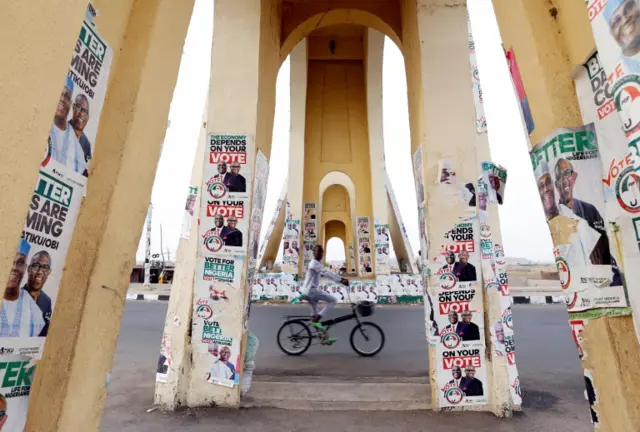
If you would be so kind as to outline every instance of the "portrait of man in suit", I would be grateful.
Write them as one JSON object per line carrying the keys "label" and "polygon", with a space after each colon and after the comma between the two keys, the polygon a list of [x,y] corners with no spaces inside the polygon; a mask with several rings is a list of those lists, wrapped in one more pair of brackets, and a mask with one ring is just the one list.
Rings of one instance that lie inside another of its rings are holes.
{"label": "portrait of man in suit", "polygon": [[479,379],[475,378],[476,369],[473,365],[468,365],[465,369],[465,377],[461,379],[460,389],[464,392],[466,397],[479,396],[483,396],[483,384]]}

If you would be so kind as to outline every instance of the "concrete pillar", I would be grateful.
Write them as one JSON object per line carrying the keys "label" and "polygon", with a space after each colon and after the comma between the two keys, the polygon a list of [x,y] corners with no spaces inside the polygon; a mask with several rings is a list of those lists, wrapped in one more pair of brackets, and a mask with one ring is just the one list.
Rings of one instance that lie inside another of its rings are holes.
{"label": "concrete pillar", "polygon": [[[114,54],[109,86],[100,124],[87,192],[74,232],[42,361],[38,365],[31,395],[26,430],[41,431],[98,430],[102,409],[107,390],[105,384],[115,349],[131,270],[145,217],[165,130],[166,122],[193,3],[175,0],[152,0],[144,2],[121,2],[97,1],[93,4],[102,13],[96,20],[102,34],[111,44]],[[52,22],[66,34],[66,17]],[[68,25],[75,34],[81,22],[81,14],[77,14],[77,23]],[[55,96],[41,110],[51,114]],[[69,56],[62,51],[54,55],[61,55],[68,67]],[[50,114],[46,114],[43,126],[50,124]],[[65,5],[56,4],[66,15]]]}
{"label": "concrete pillar", "polygon": [[[578,126],[582,124],[579,106],[571,73],[577,67],[581,67],[595,46],[584,1],[564,0],[557,2],[559,7],[551,10],[548,4],[526,0],[492,0],[505,48],[514,48],[535,124],[535,129],[530,136],[531,143],[536,144],[557,128]],[[589,354],[581,360],[583,368],[591,374],[591,381],[596,397],[592,404],[592,413],[596,414],[600,431],[632,432],[640,421],[640,414],[634,389],[640,385],[640,374],[636,373],[640,365],[640,347],[635,334],[631,316],[590,318],[581,333],[582,350]],[[627,280],[630,285],[635,281]]]}
{"label": "concrete pillar", "polygon": [[285,263],[283,262],[282,271],[288,273],[298,273],[303,261],[302,243],[303,219],[304,158],[307,84],[308,54],[307,40],[305,37],[292,51],[290,57],[290,137],[287,199],[291,213],[291,220],[299,220],[298,235],[293,235],[294,231],[285,226],[283,233],[282,240],[288,243],[297,239],[300,253],[296,260]]}
{"label": "concrete pillar", "polygon": [[[403,40],[408,86],[409,115],[411,128],[412,152],[421,151],[422,166],[417,166],[414,158],[414,168],[417,179],[419,214],[427,216],[420,220],[422,257],[429,260],[428,283],[429,290],[438,316],[439,276],[434,273],[443,264],[434,264],[433,259],[441,255],[443,245],[451,243],[445,236],[462,218],[475,216],[475,209],[470,209],[459,193],[459,185],[476,181],[478,172],[477,143],[474,102],[469,67],[467,12],[465,5],[452,6],[446,2],[421,0],[416,2],[409,0],[402,2]],[[482,378],[486,397],[486,404],[479,403],[462,409],[490,410],[499,416],[509,416],[512,408],[507,402],[509,394],[505,372],[492,370],[488,344],[484,343],[485,333],[481,331],[480,340],[473,345],[480,349],[480,361],[487,374]],[[440,409],[449,406],[439,402],[446,386],[445,374],[451,372],[443,367],[444,344],[436,337],[428,337],[430,341],[430,369],[434,406]],[[438,163],[442,160],[449,160],[458,177],[458,185],[439,184]],[[477,245],[476,250],[470,254],[479,276],[475,286],[475,299],[483,299],[483,293]],[[489,313],[481,310],[473,316],[483,315],[481,322],[487,330]],[[480,241],[474,225],[474,243]],[[429,302],[425,302],[426,313],[431,313]],[[431,320],[426,315],[428,334]],[[488,306],[493,307],[490,296]]]}
{"label": "concrete pillar", "polygon": [[167,358],[169,365],[166,382],[156,382],[154,403],[168,409],[174,409],[186,401],[186,396],[192,364],[191,359],[192,348],[190,342],[189,334],[193,309],[193,300],[196,266],[196,253],[199,243],[198,233],[202,192],[200,188],[203,178],[203,166],[202,161],[205,155],[206,128],[207,124],[208,104],[208,99],[205,106],[189,185],[197,185],[198,189],[193,209],[193,214],[188,239],[181,235],[176,254],[176,264],[175,271],[160,350],[159,354]]}
{"label": "concrete pillar", "polygon": [[[253,190],[254,165],[259,149],[267,158],[270,154],[275,104],[276,79],[279,66],[280,33],[280,20],[278,2],[270,0],[218,0],[215,5],[211,72],[207,126],[207,136],[214,134],[231,134],[246,135],[249,139],[247,151],[248,157],[247,162],[250,178],[246,178],[247,194]],[[203,334],[203,320],[194,318],[192,329],[192,367],[189,382],[186,403],[189,407],[202,406],[238,407],[240,402],[240,389],[238,385],[230,387],[210,383],[207,378],[213,363],[206,344],[193,345],[193,339],[197,333]],[[248,312],[248,264],[252,261],[254,250],[247,250],[247,244],[251,233],[243,231],[242,252],[236,253],[244,257],[240,276],[226,290],[226,299],[217,303],[212,300],[210,306],[222,337],[232,339],[234,348],[240,340],[243,347],[246,339],[246,320]],[[244,204],[244,217],[261,219],[263,214],[252,214],[252,193]],[[198,258],[213,257],[226,257],[216,253],[206,252],[201,241],[198,252]],[[244,350],[242,349],[235,373],[242,377],[242,366],[244,362]],[[213,217],[201,215],[200,226],[213,226]],[[203,297],[197,299],[209,304],[209,300]],[[235,352],[230,361],[236,363]],[[202,163],[209,163],[209,158],[205,157]],[[196,278],[202,277],[196,272]]]}
{"label": "concrete pillar", "polygon": [[[34,3],[11,2],[2,5],[2,22],[0,34],[5,41],[15,40],[18,34],[21,43],[6,43],[0,53],[0,96],[10,109],[0,120],[0,128],[4,137],[0,146],[3,156],[3,167],[0,171],[0,182],[2,186],[3,204],[2,216],[3,228],[0,232],[0,280],[7,281],[15,255],[14,250],[23,229],[26,214],[45,149],[47,136],[60,92],[87,5],[87,0],[39,0]],[[34,26],[34,9],[39,15],[49,17]]]}
{"label": "concrete pillar", "polygon": [[[388,213],[388,201],[385,186],[385,177],[380,174],[385,172],[383,121],[382,98],[384,40],[384,34],[374,29],[368,29],[366,36],[366,70],[367,100],[371,181],[371,191],[373,211],[373,226],[374,232],[372,236],[375,246],[372,250],[375,275],[385,275],[390,273],[389,260],[389,245],[390,241]],[[377,234],[378,229],[384,229],[386,233]]]}

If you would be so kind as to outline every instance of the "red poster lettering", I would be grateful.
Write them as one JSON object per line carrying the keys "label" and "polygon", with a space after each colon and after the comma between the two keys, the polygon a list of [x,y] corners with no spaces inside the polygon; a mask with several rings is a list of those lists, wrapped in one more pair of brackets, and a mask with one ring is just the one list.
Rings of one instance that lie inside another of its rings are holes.
{"label": "red poster lettering", "polygon": [[445,302],[439,303],[440,315],[447,315],[451,311],[459,312],[466,311],[470,310],[470,301],[461,301],[457,302]]}
{"label": "red poster lettering", "polygon": [[217,215],[222,215],[226,218],[230,216],[235,216],[239,219],[244,218],[244,208],[241,206],[227,206],[211,205],[207,205],[207,217],[213,217]]}
{"label": "red poster lettering", "polygon": [[508,354],[507,352],[507,356],[508,364],[510,365],[514,365],[516,364],[515,359],[515,352],[509,352]]}
{"label": "red poster lettering", "polygon": [[246,157],[246,152],[210,152],[209,159],[211,164],[216,164],[221,161],[227,163],[238,162],[241,164],[247,164]]}
{"label": "red poster lettering", "polygon": [[455,357],[443,358],[443,368],[446,370],[452,369],[454,365],[455,366],[459,366],[462,368],[471,365],[477,368],[481,367],[481,361],[480,356],[470,356],[468,357]]}

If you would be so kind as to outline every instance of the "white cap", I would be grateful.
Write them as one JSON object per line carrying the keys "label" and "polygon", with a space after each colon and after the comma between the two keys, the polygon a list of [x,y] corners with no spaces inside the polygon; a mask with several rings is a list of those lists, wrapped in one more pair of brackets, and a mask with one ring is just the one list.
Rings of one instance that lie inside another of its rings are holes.
{"label": "white cap", "polygon": [[551,176],[551,174],[549,168],[549,167],[546,161],[542,160],[543,161],[540,161],[537,167],[534,172],[534,175],[537,182],[543,175],[547,174]]}

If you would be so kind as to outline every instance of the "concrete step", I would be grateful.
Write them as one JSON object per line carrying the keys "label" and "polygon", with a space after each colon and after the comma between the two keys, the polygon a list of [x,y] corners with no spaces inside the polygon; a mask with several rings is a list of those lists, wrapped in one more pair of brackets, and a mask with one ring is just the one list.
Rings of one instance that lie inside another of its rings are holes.
{"label": "concrete step", "polygon": [[278,381],[271,377],[264,377],[256,376],[249,392],[242,400],[242,408],[275,408],[293,410],[316,410],[339,411],[353,410],[370,411],[386,411],[419,410],[432,409],[430,385],[422,380],[416,378],[413,383],[405,377],[397,379],[394,383],[392,377],[386,377],[382,379],[372,378],[363,378],[359,381],[317,377],[296,377],[292,380],[287,377],[280,377]]}

